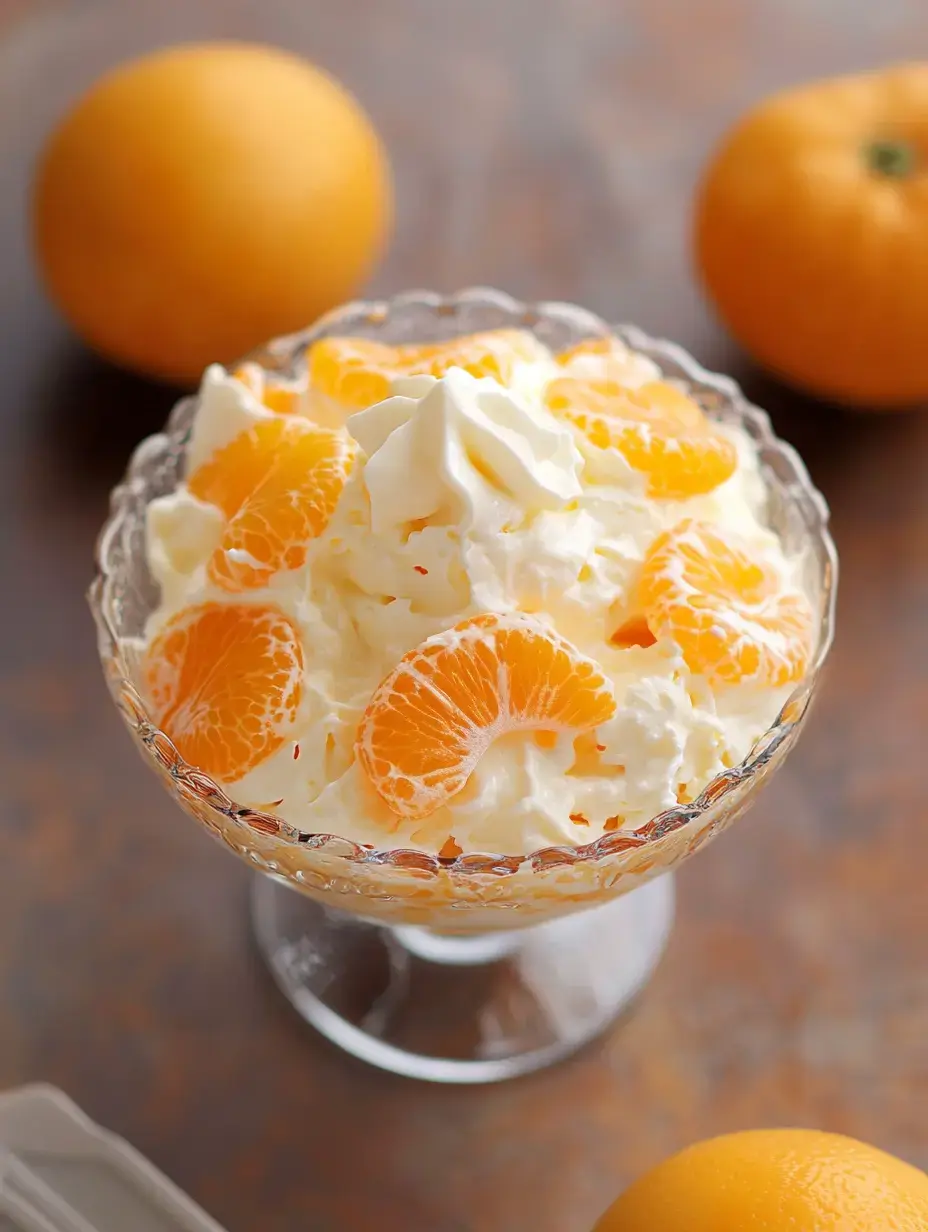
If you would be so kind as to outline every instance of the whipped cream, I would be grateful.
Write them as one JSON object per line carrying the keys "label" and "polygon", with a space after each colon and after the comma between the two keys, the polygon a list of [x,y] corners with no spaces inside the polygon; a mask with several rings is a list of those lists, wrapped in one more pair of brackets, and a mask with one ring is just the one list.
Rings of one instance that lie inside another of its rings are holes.
{"label": "whipped cream", "polygon": [[[637,828],[668,807],[695,797],[715,774],[740,762],[774,719],[790,691],[749,685],[717,690],[689,670],[673,642],[621,649],[608,638],[632,613],[629,600],[643,557],[658,534],[688,515],[739,532],[793,588],[801,589],[798,564],[785,556],[778,538],[764,525],[765,489],[753,444],[738,427],[719,425],[739,453],[735,475],[709,494],[677,502],[648,498],[645,479],[615,449],[599,450],[544,407],[543,387],[553,375],[617,376],[617,359],[586,354],[564,369],[545,357],[524,366],[511,390],[454,368],[440,379],[412,376],[396,381],[387,400],[355,413],[307,390],[300,412],[325,426],[340,425],[358,443],[357,461],[324,533],[311,542],[304,567],[275,575],[267,588],[233,600],[275,604],[292,619],[302,639],[305,667],[302,712],[279,751],[226,788],[240,804],[271,809],[305,831],[334,833],[378,847],[413,846],[438,852],[451,836],[461,850],[520,853],[555,844],[586,844],[612,828]],[[592,736],[567,733],[541,743],[532,732],[506,735],[490,746],[461,792],[423,821],[408,821],[391,812],[366,780],[352,753],[358,723],[374,690],[408,650],[467,617],[483,612],[532,611],[601,665],[616,689],[617,713]],[[184,486],[150,504],[147,523],[149,568],[161,588],[161,602],[149,621],[149,638],[179,609],[205,601],[231,601],[207,576],[206,563],[222,537],[222,514],[194,498]],[[242,431],[271,414],[242,383],[216,365],[206,371],[186,456],[188,475]],[[631,387],[660,375],[650,360],[629,352],[620,376]]]}

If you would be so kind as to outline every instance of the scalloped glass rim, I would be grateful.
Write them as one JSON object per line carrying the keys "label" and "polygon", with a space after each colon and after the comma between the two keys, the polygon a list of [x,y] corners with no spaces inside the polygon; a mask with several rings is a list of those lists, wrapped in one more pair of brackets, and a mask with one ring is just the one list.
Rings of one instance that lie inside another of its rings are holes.
{"label": "scalloped glass rim", "polygon": [[[500,325],[528,328],[557,347],[559,333],[569,342],[581,337],[615,334],[659,363],[664,374],[685,384],[710,414],[744,425],[763,455],[764,466],[818,551],[823,563],[821,581],[821,621],[815,653],[809,669],[769,729],[740,764],[715,777],[694,802],[667,810],[636,830],[616,830],[582,846],[554,846],[515,855],[468,853],[450,860],[413,848],[373,849],[334,834],[302,832],[284,819],[239,805],[206,775],[183,761],[169,739],[151,720],[130,678],[113,621],[114,569],[132,501],[146,490],[146,474],[158,459],[183,450],[197,398],[184,398],[174,408],[163,433],[144,439],[134,452],[124,480],[111,494],[111,513],[99,536],[96,555],[98,573],[87,595],[98,627],[100,653],[115,702],[153,759],[200,800],[238,826],[311,850],[322,849],[351,863],[390,864],[425,871],[461,874],[512,873],[527,862],[535,869],[595,860],[649,845],[696,822],[726,796],[761,772],[802,722],[833,639],[838,558],[828,528],[828,509],[795,449],[774,434],[768,415],[748,402],[733,379],[707,371],[679,345],[651,337],[632,325],[611,326],[590,311],[562,302],[523,303],[495,289],[477,287],[449,296],[414,290],[386,300],[355,301],[330,312],[305,331],[275,339],[247,357],[282,374],[293,374],[304,361],[306,346],[317,338],[335,332],[382,335],[392,318],[415,311],[448,321],[448,336],[467,331],[457,324],[471,312],[498,315]],[[492,328],[484,321],[476,328]]]}

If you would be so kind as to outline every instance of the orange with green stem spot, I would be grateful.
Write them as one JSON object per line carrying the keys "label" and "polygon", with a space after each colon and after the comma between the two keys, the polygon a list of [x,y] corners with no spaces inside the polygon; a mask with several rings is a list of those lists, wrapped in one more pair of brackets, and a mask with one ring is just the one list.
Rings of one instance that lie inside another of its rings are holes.
{"label": "orange with green stem spot", "polygon": [[756,360],[787,381],[814,394],[867,409],[885,409],[923,403],[928,396],[928,63],[916,62],[792,87],[761,102],[739,121],[714,153],[697,194],[693,235],[695,263],[709,297],[733,335]]}

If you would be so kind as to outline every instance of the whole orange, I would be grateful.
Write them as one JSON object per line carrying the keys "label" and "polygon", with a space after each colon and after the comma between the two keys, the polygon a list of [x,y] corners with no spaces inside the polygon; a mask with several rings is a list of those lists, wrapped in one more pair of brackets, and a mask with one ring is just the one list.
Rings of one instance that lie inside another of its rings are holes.
{"label": "whole orange", "polygon": [[787,381],[814,393],[852,405],[891,408],[928,399],[928,64],[911,64],[873,73],[815,83],[774,96],[749,113],[724,140],[710,164],[698,194],[695,222],[695,258],[704,284],[722,319],[749,353]]}
{"label": "whole orange", "polygon": [[626,1190],[596,1225],[594,1232],[880,1232],[924,1232],[928,1227],[928,1175],[896,1158],[848,1137],[814,1131],[782,1129],[736,1133],[697,1143],[655,1167]]}
{"label": "whole orange", "polygon": [[298,329],[355,292],[381,252],[392,216],[388,161],[379,139],[358,103],[332,78],[300,58],[272,48],[230,43],[180,46],[129,63],[104,76],[76,105],[50,138],[39,163],[33,205],[34,241],[41,269],[51,296],[88,344],[119,363],[162,378],[192,381],[210,361],[230,361],[272,336]]}

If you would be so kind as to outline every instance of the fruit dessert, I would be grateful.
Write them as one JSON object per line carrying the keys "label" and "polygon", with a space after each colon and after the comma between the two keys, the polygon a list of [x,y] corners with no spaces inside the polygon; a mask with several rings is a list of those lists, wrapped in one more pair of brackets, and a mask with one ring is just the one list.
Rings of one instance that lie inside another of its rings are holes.
{"label": "fruit dessert", "polygon": [[179,488],[149,504],[147,561],[162,594],[141,647],[144,682],[153,714],[185,760],[215,779],[238,804],[281,816],[304,832],[335,834],[378,848],[413,847],[450,857],[469,852],[526,853],[551,845],[586,844],[610,831],[638,828],[664,810],[696,798],[715,775],[739,763],[771,724],[809,664],[814,617],[800,570],[765,522],[765,484],[753,444],[742,428],[710,420],[695,401],[615,337],[595,338],[553,355],[528,331],[498,330],[436,343],[396,346],[361,338],[326,337],[310,345],[301,377],[286,379],[252,364],[205,372]]}

